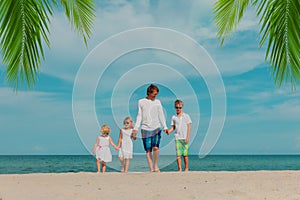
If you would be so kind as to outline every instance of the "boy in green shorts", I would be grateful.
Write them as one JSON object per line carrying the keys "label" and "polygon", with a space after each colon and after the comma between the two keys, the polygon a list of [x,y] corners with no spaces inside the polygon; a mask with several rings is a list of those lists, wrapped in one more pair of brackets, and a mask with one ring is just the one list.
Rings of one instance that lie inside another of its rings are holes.
{"label": "boy in green shorts", "polygon": [[171,124],[171,128],[167,131],[167,134],[170,134],[174,129],[175,131],[174,136],[175,138],[176,150],[177,157],[178,171],[182,172],[182,163],[181,158],[183,155],[185,167],[184,171],[188,171],[188,144],[190,140],[190,136],[191,124],[192,122],[189,115],[183,112],[183,108],[184,104],[182,100],[176,100],[174,103],[176,111],[176,115],[172,116]]}

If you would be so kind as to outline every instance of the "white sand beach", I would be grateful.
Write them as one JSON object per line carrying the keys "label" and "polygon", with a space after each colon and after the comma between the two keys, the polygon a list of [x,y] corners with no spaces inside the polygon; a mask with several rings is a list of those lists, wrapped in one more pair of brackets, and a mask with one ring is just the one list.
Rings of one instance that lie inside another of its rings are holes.
{"label": "white sand beach", "polygon": [[242,171],[238,172],[189,172],[185,173],[169,172],[154,173],[138,172],[133,172],[125,174],[115,172],[102,174],[84,172],[80,173],[37,174],[22,174],[0,175],[0,199],[5,200],[14,200],[18,199],[27,200],[56,199],[54,200],[81,199],[132,199],[143,199],[147,200],[160,199],[205,199],[203,200],[218,199],[238,200],[245,199],[272,199],[282,199],[286,200],[293,199],[300,199],[300,171]]}

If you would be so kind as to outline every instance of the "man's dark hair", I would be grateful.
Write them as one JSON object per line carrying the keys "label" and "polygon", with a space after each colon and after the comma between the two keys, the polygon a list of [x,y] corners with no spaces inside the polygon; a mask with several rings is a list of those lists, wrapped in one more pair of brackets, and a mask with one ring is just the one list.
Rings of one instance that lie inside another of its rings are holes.
{"label": "man's dark hair", "polygon": [[147,95],[151,94],[155,89],[158,93],[159,91],[159,89],[156,85],[152,84],[147,88]]}

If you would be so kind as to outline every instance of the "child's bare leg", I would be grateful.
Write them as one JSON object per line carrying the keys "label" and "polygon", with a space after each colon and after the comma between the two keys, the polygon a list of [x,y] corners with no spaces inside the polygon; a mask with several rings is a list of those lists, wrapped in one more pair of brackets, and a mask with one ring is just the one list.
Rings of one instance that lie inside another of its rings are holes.
{"label": "child's bare leg", "polygon": [[188,156],[184,156],[184,158],[185,170],[183,171],[188,171],[189,169],[189,167]]}
{"label": "child's bare leg", "polygon": [[125,171],[124,158],[125,157],[120,157],[122,156],[119,157],[122,168],[121,167],[121,172],[124,172]]}
{"label": "child's bare leg", "polygon": [[106,170],[106,163],[102,161],[102,172],[104,173]]}
{"label": "child's bare leg", "polygon": [[182,170],[182,164],[181,157],[179,156],[177,156],[177,160],[178,170],[180,173]]}
{"label": "child's bare leg", "polygon": [[129,169],[130,159],[126,158],[128,159],[125,159],[125,167],[124,171],[127,172],[128,172]]}
{"label": "child's bare leg", "polygon": [[100,159],[98,157],[96,160],[97,172],[100,173]]}

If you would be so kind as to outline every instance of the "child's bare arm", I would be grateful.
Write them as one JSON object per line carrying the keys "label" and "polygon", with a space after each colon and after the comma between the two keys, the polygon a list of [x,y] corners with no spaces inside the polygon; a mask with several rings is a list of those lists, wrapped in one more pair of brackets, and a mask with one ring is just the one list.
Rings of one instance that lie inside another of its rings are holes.
{"label": "child's bare arm", "polygon": [[172,127],[167,131],[167,134],[170,134],[174,129],[175,131],[175,125],[170,126]]}
{"label": "child's bare arm", "polygon": [[111,138],[109,138],[109,141],[112,146],[117,150],[119,150],[118,146],[116,146],[114,142],[113,142]]}
{"label": "child's bare arm", "polygon": [[118,142],[118,148],[120,148],[122,141],[122,136],[123,138],[122,134],[122,130],[120,128],[120,132]]}
{"label": "child's bare arm", "polygon": [[187,144],[190,140],[190,136],[191,124],[189,124],[191,123],[187,124],[187,136],[185,140],[185,141]]}
{"label": "child's bare arm", "polygon": [[94,155],[95,153],[96,147],[98,146],[99,142],[99,137],[97,137],[96,141],[93,148],[92,154]]}

